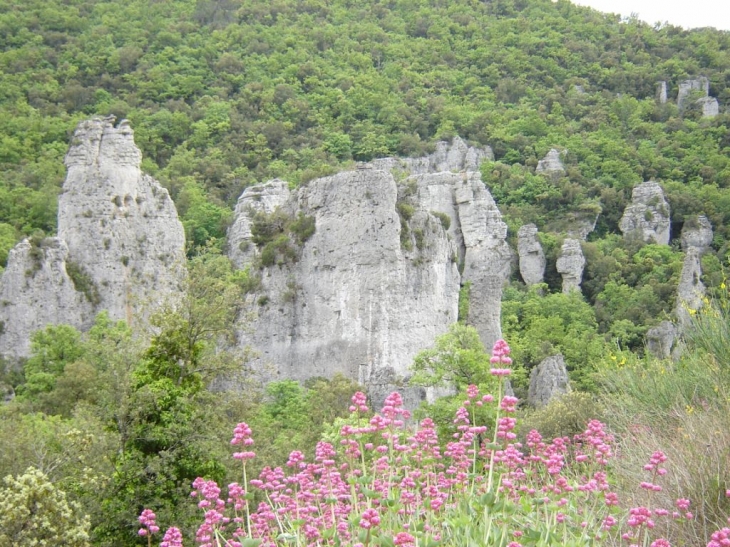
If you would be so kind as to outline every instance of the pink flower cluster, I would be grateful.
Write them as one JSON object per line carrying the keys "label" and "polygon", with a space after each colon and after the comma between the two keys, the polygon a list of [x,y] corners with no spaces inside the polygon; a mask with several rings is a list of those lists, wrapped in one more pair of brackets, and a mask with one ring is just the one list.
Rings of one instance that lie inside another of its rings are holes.
{"label": "pink flower cluster", "polygon": [[[234,430],[234,435],[230,443],[232,445],[241,445],[245,447],[251,446],[255,443],[251,436],[252,434],[251,428],[245,422],[237,424]],[[237,452],[233,454],[233,458],[245,461],[255,458],[255,452],[251,451],[243,451],[241,452]]]}
{"label": "pink flower cluster", "polygon": [[[490,359],[490,363],[495,366],[490,369],[490,373],[495,376],[507,376],[511,374],[511,370],[508,366],[512,364],[512,360],[509,356],[511,351],[509,346],[503,339],[499,339],[494,345],[492,351],[492,355]],[[501,367],[496,365],[502,365]]]}
{"label": "pink flower cluster", "polygon": [[166,532],[161,543],[160,542],[160,547],[183,547],[183,539],[181,531],[175,527],[170,527]]}
{"label": "pink flower cluster", "polygon": [[159,528],[156,524],[156,514],[152,510],[148,509],[144,509],[138,518],[138,520],[143,527],[139,529],[138,534],[140,536],[146,536],[154,534],[158,532]]}

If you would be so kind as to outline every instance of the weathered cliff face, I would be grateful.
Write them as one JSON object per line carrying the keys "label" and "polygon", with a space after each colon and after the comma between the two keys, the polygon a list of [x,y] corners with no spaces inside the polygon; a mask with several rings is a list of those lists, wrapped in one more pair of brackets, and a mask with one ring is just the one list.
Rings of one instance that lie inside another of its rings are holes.
{"label": "weathered cliff face", "polygon": [[709,94],[709,80],[705,77],[700,77],[696,79],[690,79],[679,82],[677,104],[680,110],[685,109],[688,105],[688,101],[691,97],[692,92],[699,92],[706,98]]}
{"label": "weathered cliff face", "polygon": [[[259,368],[270,364],[272,376],[300,379],[339,372],[367,384],[379,385],[383,380],[405,375],[415,353],[428,346],[457,319],[460,283],[467,280],[472,282],[469,318],[488,344],[500,337],[499,317],[501,288],[508,274],[511,254],[505,242],[506,226],[477,173],[445,173],[413,175],[399,186],[390,172],[367,167],[313,181],[285,198],[289,191],[277,181],[249,189],[242,195],[231,234],[231,253],[236,256],[236,240],[251,254],[238,256],[239,267],[262,251],[251,243],[251,224],[257,208],[247,205],[256,202],[265,210],[263,194],[294,218],[301,214],[314,220],[315,231],[297,250],[297,259],[261,268],[263,290],[249,298],[256,316],[241,334],[241,340],[260,351]],[[463,263],[463,277],[459,272],[459,262]]]}
{"label": "weathered cliff face", "polygon": [[47,239],[38,245],[23,241],[11,252],[6,270],[0,280],[0,320],[6,325],[0,332],[0,355],[10,358],[28,356],[31,333],[49,324],[66,323],[81,329],[88,327],[95,314],[107,309],[111,317],[132,323],[178,291],[184,272],[184,232],[168,192],[153,179],[140,171],[141,153],[134,143],[132,130],[125,120],[115,127],[112,119],[96,119],[79,123],[66,159],[67,175],[59,201],[58,237]]}
{"label": "weathered cliff face", "polygon": [[619,227],[625,237],[637,237],[646,242],[667,245],[670,239],[670,207],[665,199],[663,191],[660,185],[652,180],[642,183],[634,188],[632,194],[632,202],[625,210],[620,222]]}
{"label": "weathered cliff face", "polygon": [[123,319],[132,324],[136,312],[144,308],[154,308],[167,296],[179,290],[179,283],[184,271],[184,232],[169,194],[157,181],[140,171],[141,153],[134,143],[133,132],[126,120],[113,127],[112,120],[96,119],[80,123],[76,130],[71,147],[66,157],[67,175],[59,200],[58,235],[68,244],[70,257],[82,266],[98,286],[101,297],[100,309],[108,310],[112,319]]}
{"label": "weathered cliff face", "polygon": [[58,238],[48,238],[39,243],[32,243],[26,239],[9,252],[7,267],[0,282],[0,355],[10,357],[30,355],[30,334],[50,324],[65,323],[84,328],[89,326],[93,319],[94,302],[98,296],[92,292],[80,291],[83,280],[76,276],[84,272],[74,272],[78,289],[67,271],[69,250],[64,241]]}
{"label": "weathered cliff face", "polygon": [[518,231],[518,239],[519,269],[523,280],[528,286],[543,282],[546,263],[544,252],[537,236],[538,230],[535,224],[528,224],[521,227]]}

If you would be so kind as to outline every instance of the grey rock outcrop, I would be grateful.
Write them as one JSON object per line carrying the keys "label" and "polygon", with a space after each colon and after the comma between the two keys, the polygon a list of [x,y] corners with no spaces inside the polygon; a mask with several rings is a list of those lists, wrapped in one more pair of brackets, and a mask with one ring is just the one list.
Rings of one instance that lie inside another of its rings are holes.
{"label": "grey rock outcrop", "polygon": [[557,262],[557,270],[563,277],[562,292],[566,294],[574,290],[580,290],[585,261],[580,242],[579,240],[569,238],[564,240]]}
{"label": "grey rock outcrop", "polygon": [[[300,213],[315,220],[315,232],[298,250],[297,260],[261,269],[262,290],[250,298],[255,314],[251,327],[240,332],[242,344],[249,344],[261,354],[256,366],[263,369],[270,365],[271,376],[300,379],[339,372],[368,385],[393,384],[393,378],[404,377],[415,354],[429,345],[457,319],[460,284],[472,282],[469,321],[476,326],[485,344],[492,344],[500,335],[499,315],[502,286],[509,274],[511,253],[505,241],[507,228],[477,172],[414,175],[398,186],[390,171],[367,168],[318,179],[292,193],[287,201],[277,206],[294,217]],[[252,207],[238,207],[238,216],[253,217]],[[463,276],[459,271],[459,263],[463,264]]]}
{"label": "grey rock outcrop", "polygon": [[706,289],[701,280],[702,271],[701,264],[701,254],[698,248],[694,247],[690,247],[686,252],[677,290],[677,303],[675,312],[678,320],[678,326],[681,332],[684,332],[691,322],[691,314],[700,309],[703,305],[703,298],[705,295]]}
{"label": "grey rock outcrop", "polygon": [[58,236],[66,242],[71,258],[83,267],[100,289],[100,309],[108,310],[111,318],[125,320],[131,324],[142,309],[156,307],[169,295],[179,291],[184,269],[185,236],[174,205],[166,189],[151,177],[140,172],[141,153],[135,144],[131,127],[124,119],[116,128],[111,121],[98,119],[80,123],[76,130],[73,143],[66,157],[67,174],[59,200]]}
{"label": "grey rock outcrop", "polygon": [[659,104],[666,104],[668,96],[667,93],[667,81],[661,81],[657,83],[656,90],[656,98]]}
{"label": "grey rock outcrop", "polygon": [[107,309],[112,319],[133,322],[145,316],[164,300],[179,292],[184,273],[184,231],[168,192],[153,179],[140,171],[141,153],[134,143],[132,130],[125,120],[115,127],[112,118],[97,118],[79,123],[66,159],[67,175],[59,200],[58,221],[58,237],[47,239],[38,245],[23,241],[10,253],[7,268],[0,280],[0,320],[6,325],[0,333],[0,355],[10,358],[27,356],[31,332],[50,324],[65,323],[81,329],[88,327],[95,314]]}
{"label": "grey rock outcrop", "polygon": [[529,224],[521,227],[518,231],[518,239],[517,243],[519,259],[519,270],[523,280],[528,286],[543,282],[546,263],[544,252],[537,236],[538,230],[534,224]]}
{"label": "grey rock outcrop", "polygon": [[719,104],[716,98],[709,96],[709,80],[705,76],[700,78],[687,80],[680,82],[678,94],[677,103],[680,112],[684,111],[690,104],[693,92],[697,92],[701,94],[700,98],[695,99],[695,103],[699,106],[703,117],[716,117],[719,113]]}
{"label": "grey rock outcrop", "polygon": [[646,346],[648,351],[654,356],[660,359],[670,358],[677,333],[675,326],[669,321],[664,321],[648,330],[646,334]]}
{"label": "grey rock outcrop", "polygon": [[527,399],[529,405],[537,408],[546,406],[553,397],[562,395],[570,391],[568,372],[564,360],[563,355],[559,354],[545,358],[531,373]]}
{"label": "grey rock outcrop", "polygon": [[365,165],[374,169],[392,172],[399,172],[409,175],[445,172],[477,171],[484,160],[494,160],[493,150],[488,146],[482,147],[470,147],[461,137],[455,136],[451,143],[442,140],[436,144],[436,150],[428,156],[417,158],[398,158],[392,157],[375,159]]}
{"label": "grey rock outcrop", "polygon": [[569,237],[586,241],[588,237],[595,229],[599,218],[599,214],[595,213],[590,214],[586,213],[580,213],[572,215],[568,215],[566,233]]}
{"label": "grey rock outcrop", "polygon": [[250,261],[256,255],[256,248],[252,241],[251,227],[253,218],[256,213],[271,214],[278,208],[286,204],[290,197],[291,193],[286,182],[279,179],[274,179],[263,184],[248,187],[238,200],[234,213],[234,222],[228,230],[229,256],[235,265],[240,268]]}
{"label": "grey rock outcrop", "polygon": [[684,80],[680,82],[678,91],[677,104],[680,111],[684,110],[688,106],[688,102],[693,92],[700,92],[706,98],[709,94],[709,80],[705,77],[698,77],[700,78]]}
{"label": "grey rock outcrop", "polygon": [[700,108],[702,113],[702,117],[706,118],[710,118],[715,117],[719,115],[719,103],[717,99],[713,97],[705,97],[697,100],[697,104],[698,104]]}
{"label": "grey rock outcrop", "polygon": [[654,181],[647,181],[633,188],[631,204],[626,208],[618,226],[626,237],[638,237],[646,242],[653,242],[658,244],[667,245],[670,239],[670,207],[665,199],[663,190],[659,184]]}
{"label": "grey rock outcrop", "polygon": [[713,239],[713,231],[712,226],[708,218],[704,214],[685,222],[681,234],[681,246],[683,251],[687,251],[689,248],[694,247],[700,251],[700,254],[704,253],[712,243]]}
{"label": "grey rock outcrop", "polygon": [[561,153],[556,149],[551,149],[542,160],[539,160],[536,169],[536,173],[542,173],[554,176],[561,176],[565,174],[565,168],[561,160]]}
{"label": "grey rock outcrop", "polygon": [[94,313],[94,304],[89,299],[96,301],[96,294],[87,295],[77,289],[67,271],[69,250],[64,241],[58,238],[48,238],[39,243],[31,243],[27,238],[10,251],[6,269],[0,282],[0,354],[10,358],[30,355],[30,334],[50,324],[66,323],[82,328],[90,326]]}

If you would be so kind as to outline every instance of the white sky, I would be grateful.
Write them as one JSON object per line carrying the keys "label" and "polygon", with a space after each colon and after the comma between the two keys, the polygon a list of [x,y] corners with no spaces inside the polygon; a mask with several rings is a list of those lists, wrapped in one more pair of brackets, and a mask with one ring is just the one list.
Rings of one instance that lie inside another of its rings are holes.
{"label": "white sky", "polygon": [[640,19],[652,25],[657,22],[668,22],[673,25],[680,26],[686,29],[711,26],[723,30],[730,30],[730,0],[572,0],[575,4],[589,6],[602,12],[611,13],[618,13],[626,17],[635,12]]}

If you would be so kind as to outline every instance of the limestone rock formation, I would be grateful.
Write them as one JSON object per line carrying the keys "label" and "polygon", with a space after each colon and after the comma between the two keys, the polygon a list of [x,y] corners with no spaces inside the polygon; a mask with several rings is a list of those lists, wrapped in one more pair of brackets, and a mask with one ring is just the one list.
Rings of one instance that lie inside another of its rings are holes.
{"label": "limestone rock formation", "polygon": [[[285,202],[271,201],[292,217],[302,216],[314,219],[315,231],[302,245],[296,245],[296,258],[261,268],[262,290],[250,299],[256,314],[250,327],[240,333],[241,341],[254,347],[261,354],[257,366],[272,371],[270,375],[297,379],[341,373],[375,387],[405,375],[415,353],[428,346],[457,319],[460,284],[471,280],[470,322],[476,326],[488,348],[500,335],[499,315],[502,286],[509,274],[511,253],[505,241],[507,229],[496,206],[476,172],[424,174],[411,176],[399,186],[389,171],[365,168],[315,180],[293,192]],[[241,216],[248,216],[249,228],[255,213],[254,207],[240,206],[234,226],[245,226]],[[264,192],[261,188],[245,193],[239,205]],[[261,250],[252,245],[251,256],[259,256]],[[278,182],[267,186],[273,194]]]}
{"label": "limestone rock formation", "polygon": [[692,92],[700,92],[706,98],[709,94],[709,80],[705,77],[700,77],[698,78],[685,80],[679,83],[677,102],[678,107],[680,111],[684,110],[688,105],[688,102],[691,97]]}
{"label": "limestone rock formation", "polygon": [[625,210],[620,222],[619,227],[625,237],[638,237],[646,242],[653,242],[658,244],[667,245],[670,239],[670,207],[665,199],[663,190],[659,184],[654,181],[648,181],[642,183],[634,188],[632,194],[632,202]]}
{"label": "limestone rock formation", "polygon": [[680,112],[684,111],[690,104],[693,92],[698,92],[702,95],[694,101],[700,108],[703,117],[716,117],[719,113],[719,104],[716,98],[709,96],[709,81],[705,76],[700,78],[687,80],[680,82],[678,94],[677,103]]}
{"label": "limestone rock formation", "polygon": [[701,264],[701,254],[698,248],[694,247],[690,247],[686,252],[677,290],[677,303],[675,312],[678,320],[678,327],[682,333],[690,325],[690,315],[703,306],[703,298],[705,295],[705,287],[701,280],[702,271]]}
{"label": "limestone rock formation", "polygon": [[663,321],[658,325],[648,330],[646,334],[646,346],[648,351],[654,356],[660,359],[665,359],[670,357],[672,353],[672,349],[677,333],[674,324],[669,321]]}
{"label": "limestone rock formation", "polygon": [[687,251],[689,248],[694,247],[700,251],[700,254],[704,253],[711,244],[713,240],[713,231],[712,226],[708,218],[703,215],[685,221],[681,234],[681,246],[683,251]]}
{"label": "limestone rock formation", "polygon": [[271,214],[278,208],[286,204],[291,195],[287,183],[279,179],[275,179],[265,183],[246,188],[237,203],[234,214],[234,221],[228,232],[229,256],[236,266],[242,267],[254,257],[256,250],[252,240],[251,226],[253,217],[256,213]]}
{"label": "limestone rock formation", "polygon": [[521,227],[518,231],[518,240],[517,244],[519,259],[519,269],[523,280],[528,286],[543,282],[543,279],[546,263],[544,252],[537,236],[538,228],[533,224],[528,224]]}
{"label": "limestone rock formation", "polygon": [[553,397],[562,395],[570,391],[568,372],[562,355],[559,354],[545,358],[531,373],[530,382],[527,399],[527,403],[534,407],[541,407],[546,406]]}
{"label": "limestone rock formation", "polygon": [[659,104],[666,104],[668,96],[667,95],[667,81],[661,81],[657,83],[656,90],[656,98]]}
{"label": "limestone rock formation", "polygon": [[69,263],[69,250],[64,241],[58,238],[48,238],[40,242],[23,241],[10,251],[6,269],[0,281],[0,354],[7,357],[26,356],[30,354],[30,334],[50,324],[66,323],[79,327],[88,327],[93,320],[95,306],[99,297],[93,286],[89,285],[86,292],[77,289],[67,270],[70,265],[77,284],[81,285],[83,273],[77,264]]}
{"label": "limestone rock formation", "polygon": [[562,292],[566,294],[574,290],[580,290],[580,286],[582,281],[583,270],[585,265],[585,260],[579,240],[568,238],[563,242],[557,262],[557,271],[563,276]]}
{"label": "limestone rock formation", "polygon": [[543,159],[539,161],[535,172],[547,174],[553,176],[561,176],[565,174],[565,169],[560,157],[560,152],[556,149],[552,148]]}
{"label": "limestone rock formation", "polygon": [[66,157],[67,174],[59,200],[58,234],[67,244],[71,258],[83,267],[98,286],[101,297],[99,308],[109,311],[110,317],[133,323],[135,313],[146,307],[153,308],[168,295],[177,291],[184,271],[184,231],[167,190],[151,177],[140,171],[141,153],[134,143],[133,131],[125,119],[115,127],[111,121],[96,118],[79,124],[71,147]]}
{"label": "limestone rock formation", "polygon": [[581,240],[586,241],[589,235],[595,230],[599,217],[599,213],[590,213],[584,211],[572,214],[568,214],[565,220],[567,224],[566,232],[569,237]]}
{"label": "limestone rock formation", "polygon": [[713,97],[705,97],[697,100],[697,104],[698,104],[700,108],[702,113],[702,117],[706,118],[710,118],[715,117],[719,115],[719,103],[717,99]]}
{"label": "limestone rock formation", "polygon": [[10,254],[7,268],[0,280],[0,320],[5,326],[0,332],[0,355],[10,358],[28,356],[30,334],[48,324],[65,323],[82,329],[88,327],[95,314],[108,309],[111,318],[133,322],[138,316],[146,314],[178,289],[184,274],[184,232],[168,192],[153,179],[140,171],[141,153],[134,143],[132,130],[125,120],[115,127],[112,118],[97,118],[79,123],[65,161],[68,171],[59,200],[58,236],[37,244],[26,241],[20,243]]}
{"label": "limestone rock formation", "polygon": [[479,148],[470,146],[457,135],[450,144],[442,140],[436,144],[436,150],[428,156],[417,158],[397,158],[393,157],[383,158],[373,160],[366,165],[374,169],[403,173],[407,175],[443,172],[477,171],[484,160],[494,160],[493,150],[488,146]]}

